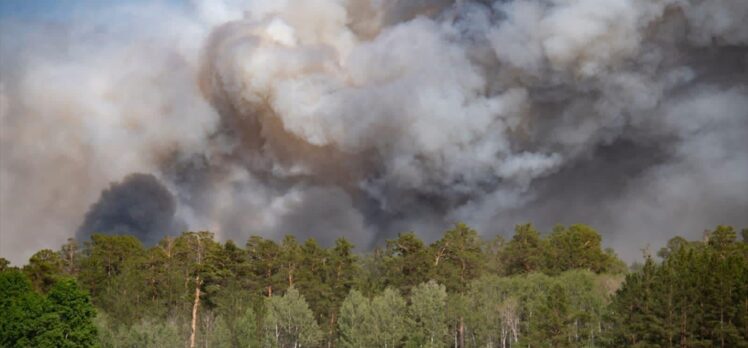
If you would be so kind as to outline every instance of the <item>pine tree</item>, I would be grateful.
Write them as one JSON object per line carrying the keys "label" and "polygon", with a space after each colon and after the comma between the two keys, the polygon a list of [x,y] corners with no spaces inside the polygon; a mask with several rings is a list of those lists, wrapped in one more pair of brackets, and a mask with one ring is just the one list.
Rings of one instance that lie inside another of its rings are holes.
{"label": "pine tree", "polygon": [[327,339],[329,343],[335,340],[335,331],[338,311],[341,304],[354,285],[357,258],[353,253],[353,245],[344,238],[340,238],[336,240],[335,245],[329,253],[330,257],[328,272],[328,280],[330,292],[328,311],[324,318],[326,319]]}
{"label": "pine tree", "polygon": [[664,260],[659,266],[649,258],[640,273],[629,275],[611,305],[612,322],[608,337],[610,346],[628,345],[633,346],[698,347],[708,346],[721,347],[748,347],[748,332],[744,316],[747,308],[745,279],[748,266],[743,243],[737,243],[735,231],[731,227],[719,226],[707,235],[706,242],[685,242],[675,238],[660,255]]}
{"label": "pine tree", "polygon": [[284,283],[281,277],[280,269],[281,265],[281,250],[279,246],[271,240],[267,240],[257,236],[253,236],[248,239],[246,249],[249,256],[249,262],[252,273],[267,297],[272,297],[274,291],[279,291]]}
{"label": "pine tree", "polygon": [[485,256],[482,250],[482,243],[478,236],[476,231],[464,224],[458,222],[453,229],[448,230],[442,238],[434,243],[431,247],[433,256],[433,267],[435,275],[435,280],[446,286],[449,292],[463,293],[467,290],[467,286],[470,281],[479,277],[482,273],[485,266]]}
{"label": "pine tree", "polygon": [[2,257],[0,257],[0,272],[10,269],[10,261]]}
{"label": "pine tree", "polygon": [[552,261],[548,262],[549,269],[556,274],[569,270],[576,269],[587,269],[597,273],[604,272],[610,270],[613,266],[615,259],[603,251],[601,245],[601,236],[592,228],[586,225],[576,224],[565,228],[562,226],[557,226],[549,237],[548,244],[548,256]]}
{"label": "pine tree", "polygon": [[384,270],[385,286],[390,286],[396,288],[403,294],[410,294],[411,289],[416,286],[431,279],[432,275],[433,260],[429,249],[425,247],[423,243],[413,232],[400,234],[397,239],[387,241],[385,249],[383,253],[382,260]]}
{"label": "pine tree", "polygon": [[547,249],[545,241],[541,237],[538,231],[529,223],[524,225],[517,225],[515,229],[515,234],[504,250],[504,258],[503,263],[506,267],[507,275],[532,272],[545,270]]}
{"label": "pine tree", "polygon": [[332,294],[333,292],[331,280],[331,256],[329,250],[323,248],[313,239],[307,239],[301,249],[301,266],[297,275],[295,283],[295,287],[302,293],[319,322],[325,323],[328,322],[330,314],[330,308],[334,302]]}
{"label": "pine tree", "polygon": [[284,280],[286,283],[286,287],[290,287],[294,286],[294,281],[297,276],[303,260],[302,250],[295,237],[288,235],[286,235],[283,240],[280,247],[280,271]]}
{"label": "pine tree", "polygon": [[98,303],[101,298],[100,296],[117,276],[128,269],[139,269],[139,262],[141,262],[145,252],[141,243],[134,236],[110,236],[99,234],[92,234],[91,241],[87,243],[84,252],[84,257],[81,261],[79,278],[84,286],[89,290],[95,303]]}
{"label": "pine tree", "polygon": [[33,288],[42,292],[47,292],[50,288],[63,273],[63,260],[61,259],[59,254],[49,249],[44,249],[31,256],[27,265],[23,267],[23,271],[28,275],[32,283]]}

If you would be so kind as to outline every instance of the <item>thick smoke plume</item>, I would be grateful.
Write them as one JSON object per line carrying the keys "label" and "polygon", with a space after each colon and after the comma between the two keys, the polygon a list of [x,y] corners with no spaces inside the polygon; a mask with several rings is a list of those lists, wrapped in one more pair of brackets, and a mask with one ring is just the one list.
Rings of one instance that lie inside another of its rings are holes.
{"label": "thick smoke plume", "polygon": [[[123,226],[148,242],[172,231],[174,221],[184,221],[186,228],[212,230],[224,239],[244,240],[250,233],[272,237],[289,233],[327,243],[343,235],[365,249],[401,231],[415,230],[429,241],[452,222],[464,220],[488,236],[509,231],[514,224],[532,220],[545,229],[556,223],[590,222],[629,260],[648,244],[658,244],[676,234],[696,235],[716,223],[748,226],[748,2],[741,0],[532,0],[528,1],[346,0],[227,1],[197,1],[188,6],[135,4],[78,11],[73,18],[52,23],[3,20],[0,35],[1,187],[2,253],[19,262],[36,248],[59,244],[74,230]],[[129,214],[126,201],[146,202],[150,194],[128,193],[135,177],[129,178],[98,195],[133,172],[151,173],[154,206],[175,197],[174,218],[169,203],[160,214],[122,225],[116,222]]]}
{"label": "thick smoke plume", "polygon": [[120,183],[115,183],[103,191],[99,200],[93,205],[85,216],[83,223],[78,230],[76,237],[80,240],[87,240],[92,233],[117,234],[129,234],[135,236],[148,245],[153,245],[166,235],[173,234],[179,232],[179,226],[174,220],[176,205],[174,197],[158,180],[155,176],[148,174],[130,174]]}

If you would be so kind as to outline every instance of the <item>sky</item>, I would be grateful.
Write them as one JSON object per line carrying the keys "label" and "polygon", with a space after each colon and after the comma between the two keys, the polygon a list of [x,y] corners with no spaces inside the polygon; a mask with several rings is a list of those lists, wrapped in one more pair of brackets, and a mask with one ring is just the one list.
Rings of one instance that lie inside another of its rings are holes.
{"label": "sky", "polygon": [[[60,20],[70,18],[71,14],[85,8],[97,8],[101,9],[110,6],[113,2],[86,0],[33,0],[29,1],[19,0],[5,0],[0,3],[0,15],[7,17],[29,19]],[[156,2],[161,2],[171,4],[177,6],[187,6],[188,2],[180,0],[171,0],[165,1],[161,0]],[[118,1],[118,3],[142,4],[155,2],[144,0],[129,0],[125,1]]]}

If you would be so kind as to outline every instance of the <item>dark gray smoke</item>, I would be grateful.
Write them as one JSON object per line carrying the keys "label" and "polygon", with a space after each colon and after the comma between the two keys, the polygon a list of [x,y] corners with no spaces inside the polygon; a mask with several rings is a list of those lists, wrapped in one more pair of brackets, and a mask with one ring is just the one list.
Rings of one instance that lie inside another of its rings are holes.
{"label": "dark gray smoke", "polygon": [[[487,236],[509,232],[514,224],[533,220],[546,230],[556,223],[590,223],[629,260],[648,244],[659,244],[676,234],[694,237],[715,224],[748,226],[748,3],[743,0],[543,0],[518,1],[381,0],[195,1],[188,8],[165,5],[123,5],[90,12],[55,26],[5,21],[0,29],[0,109],[3,117],[0,184],[3,244],[24,245],[11,251],[21,257],[41,247],[58,244],[78,225],[86,209],[109,183],[135,172],[154,173],[175,197],[174,215],[191,229],[215,231],[220,238],[243,241],[250,233],[273,237],[288,233],[329,242],[343,235],[364,248],[405,230],[414,230],[430,241],[454,221],[466,221]],[[21,231],[31,229],[40,234],[29,239]]]}
{"label": "dark gray smoke", "polygon": [[86,214],[83,223],[78,230],[76,236],[78,240],[87,240],[92,233],[115,234],[127,234],[135,236],[147,245],[153,245],[165,236],[175,234],[181,228],[175,221],[176,204],[173,196],[159,181],[155,176],[148,174],[131,174],[124,178],[122,182],[114,183],[102,192],[98,201],[92,205]]}

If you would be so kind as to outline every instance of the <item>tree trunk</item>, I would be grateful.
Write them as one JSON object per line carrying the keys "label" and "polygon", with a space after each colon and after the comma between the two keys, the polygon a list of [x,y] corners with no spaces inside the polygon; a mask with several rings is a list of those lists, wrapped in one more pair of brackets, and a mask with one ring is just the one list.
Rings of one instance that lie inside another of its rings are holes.
{"label": "tree trunk", "polygon": [[506,325],[503,323],[502,322],[501,329],[501,339],[500,337],[501,346],[502,348],[506,348],[506,342],[507,332]]}
{"label": "tree trunk", "polygon": [[337,320],[335,311],[330,315],[329,326],[328,336],[327,341],[328,339],[327,346],[329,348],[330,348],[334,345],[332,345],[334,337],[336,320]]}
{"label": "tree trunk", "polygon": [[[195,348],[195,343],[197,324],[197,318],[198,310],[200,302],[200,288],[201,282],[198,270],[200,270],[198,266],[195,273],[195,296],[193,305],[192,316],[191,328],[190,343],[190,348]],[[196,265],[201,265],[202,256],[201,253],[200,237],[199,234],[195,234],[196,242]]]}
{"label": "tree trunk", "polygon": [[195,342],[197,321],[197,317],[198,309],[200,301],[200,280],[199,275],[196,275],[195,280],[195,295],[192,312],[191,330],[190,341],[190,348],[195,348]]}
{"label": "tree trunk", "polygon": [[[267,287],[267,295],[268,297],[272,297],[272,284],[269,284]],[[270,281],[272,274],[272,273],[269,269],[266,273],[266,278],[269,282]]]}
{"label": "tree trunk", "polygon": [[686,348],[687,346],[686,341],[687,343],[687,338],[686,326],[687,328],[686,322],[687,324],[686,318],[686,314],[682,312],[681,319],[680,342],[680,347],[682,348]]}
{"label": "tree trunk", "polygon": [[435,258],[434,267],[438,266],[440,260],[444,255],[448,246],[450,246],[449,245],[448,241],[442,248],[438,250],[435,256]]}
{"label": "tree trunk", "polygon": [[459,347],[459,343],[458,339],[459,333],[458,334],[459,328],[460,327],[456,327],[453,331],[452,329],[453,335],[454,346],[455,348]]}
{"label": "tree trunk", "polygon": [[465,331],[464,318],[460,316],[458,331],[458,340],[459,346],[460,348],[464,348],[465,346],[465,334],[464,336]]}

